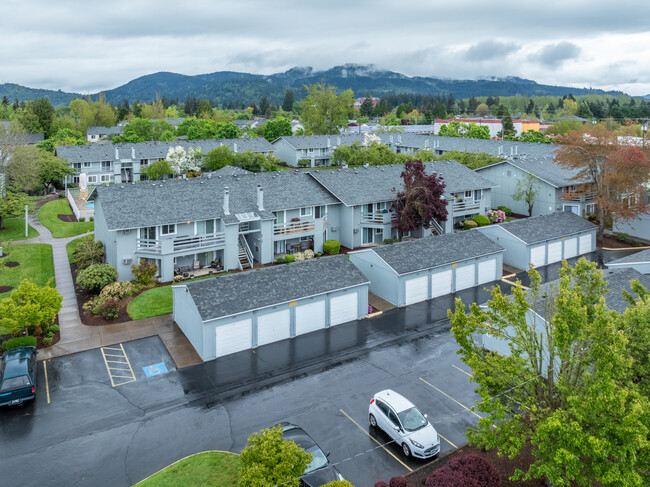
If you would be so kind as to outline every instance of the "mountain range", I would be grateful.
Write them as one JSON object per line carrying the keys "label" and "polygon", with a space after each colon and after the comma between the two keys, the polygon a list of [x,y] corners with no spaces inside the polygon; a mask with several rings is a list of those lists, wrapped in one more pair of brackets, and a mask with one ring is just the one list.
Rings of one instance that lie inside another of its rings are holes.
{"label": "mountain range", "polygon": [[[335,86],[339,90],[352,89],[358,98],[368,93],[376,97],[392,94],[410,93],[428,95],[451,93],[458,99],[473,96],[511,96],[515,95],[532,96],[544,95],[561,96],[571,93],[575,95],[593,94],[622,95],[622,91],[605,91],[597,89],[546,85],[518,77],[491,78],[475,80],[457,80],[417,76],[411,77],[398,73],[377,68],[373,65],[347,64],[319,72],[310,67],[295,67],[282,73],[264,75],[225,71],[190,76],[171,72],[160,72],[139,77],[121,86],[104,92],[108,101],[115,104],[127,99],[131,104],[135,101],[150,102],[158,96],[184,101],[186,97],[206,98],[222,105],[230,103],[236,105],[257,102],[265,94],[272,103],[280,104],[287,89],[292,89],[297,100],[303,98],[305,93],[304,86],[321,82]],[[9,100],[25,101],[47,96],[53,105],[67,105],[71,100],[89,95],[52,90],[36,89],[10,83],[0,84],[0,97],[7,96]]]}

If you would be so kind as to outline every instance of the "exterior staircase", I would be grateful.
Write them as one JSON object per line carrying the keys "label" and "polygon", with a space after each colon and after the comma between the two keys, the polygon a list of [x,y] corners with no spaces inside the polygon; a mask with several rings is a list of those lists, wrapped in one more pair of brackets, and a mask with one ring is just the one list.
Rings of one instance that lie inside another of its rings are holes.
{"label": "exterior staircase", "polygon": [[247,242],[243,235],[239,235],[239,254],[238,252],[239,268],[242,270],[249,269],[253,267],[253,257]]}

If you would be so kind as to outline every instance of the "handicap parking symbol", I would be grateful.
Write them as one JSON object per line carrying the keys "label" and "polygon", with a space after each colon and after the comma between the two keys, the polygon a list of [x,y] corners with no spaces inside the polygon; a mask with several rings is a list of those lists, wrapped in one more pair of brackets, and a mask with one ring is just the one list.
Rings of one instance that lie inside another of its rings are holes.
{"label": "handicap parking symbol", "polygon": [[143,367],[144,372],[146,377],[150,377],[164,374],[168,372],[168,370],[163,362]]}

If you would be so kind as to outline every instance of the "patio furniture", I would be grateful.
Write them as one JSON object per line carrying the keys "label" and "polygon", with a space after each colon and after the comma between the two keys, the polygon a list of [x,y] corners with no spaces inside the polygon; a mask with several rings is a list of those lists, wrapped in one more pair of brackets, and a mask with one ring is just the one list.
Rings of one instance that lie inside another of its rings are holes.
{"label": "patio furniture", "polygon": [[293,249],[291,244],[287,244],[286,247],[286,253],[289,254],[293,253]]}
{"label": "patio furniture", "polygon": [[300,251],[301,247],[301,245],[299,242],[298,244],[294,244],[291,246],[293,250],[292,254],[293,253]]}

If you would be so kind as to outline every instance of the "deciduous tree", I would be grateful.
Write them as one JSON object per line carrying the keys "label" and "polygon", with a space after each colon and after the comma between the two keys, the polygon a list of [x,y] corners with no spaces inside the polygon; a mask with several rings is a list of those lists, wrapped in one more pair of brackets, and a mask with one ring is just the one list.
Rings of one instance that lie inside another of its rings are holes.
{"label": "deciduous tree", "polygon": [[28,279],[24,279],[17,288],[12,291],[11,296],[0,301],[0,326],[11,329],[14,336],[19,336],[26,328],[32,335],[39,335],[42,328],[52,324],[61,307],[62,297],[53,286],[48,285],[40,287]]}
{"label": "deciduous tree", "polygon": [[528,213],[529,217],[532,216],[532,212],[535,200],[539,192],[536,181],[537,178],[531,174],[527,173],[524,177],[518,180],[515,189],[515,191],[512,196],[513,200],[518,201],[522,201],[526,203],[528,207]]}
{"label": "deciduous tree", "polygon": [[447,202],[443,197],[445,186],[444,179],[436,174],[427,174],[425,166],[421,160],[409,160],[404,165],[404,170],[401,175],[404,182],[403,189],[396,194],[395,210],[397,217],[393,222],[393,227],[398,229],[398,237],[401,242],[403,234],[417,229],[421,226],[426,229],[431,228],[433,221],[440,222],[446,222],[448,215]]}
{"label": "deciduous tree", "polygon": [[641,214],[650,214],[650,207],[643,197],[647,190],[644,186],[650,179],[650,154],[637,146],[622,144],[615,133],[607,130],[603,125],[597,125],[583,130],[571,131],[557,139],[561,144],[555,155],[555,159],[560,165],[577,171],[574,180],[579,183],[592,183],[596,193],[595,200],[598,219],[597,240],[602,240],[607,219],[629,220]]}
{"label": "deciduous tree", "polygon": [[16,193],[8,191],[0,198],[0,229],[4,228],[3,225],[3,219],[24,215],[26,205],[30,210],[33,206],[33,203],[29,199],[26,194],[19,192]]}
{"label": "deciduous tree", "polygon": [[280,116],[273,120],[268,121],[258,129],[258,133],[267,140],[271,142],[279,137],[292,135],[291,121]]}
{"label": "deciduous tree", "polygon": [[301,119],[306,129],[314,134],[331,134],[338,133],[340,128],[346,125],[350,117],[354,110],[354,96],[352,90],[347,90],[337,95],[333,86],[326,86],[322,83],[318,84],[305,86],[307,93],[306,97],[302,103],[302,110]]}

